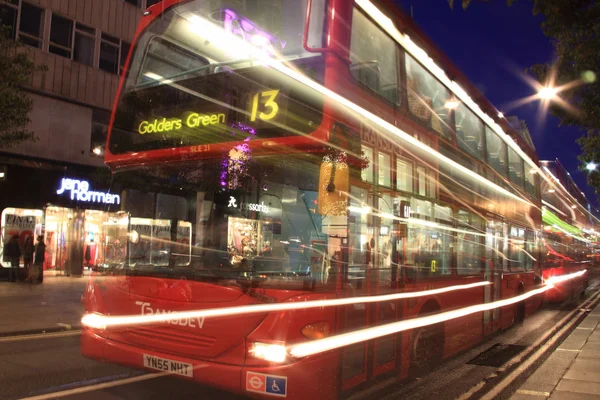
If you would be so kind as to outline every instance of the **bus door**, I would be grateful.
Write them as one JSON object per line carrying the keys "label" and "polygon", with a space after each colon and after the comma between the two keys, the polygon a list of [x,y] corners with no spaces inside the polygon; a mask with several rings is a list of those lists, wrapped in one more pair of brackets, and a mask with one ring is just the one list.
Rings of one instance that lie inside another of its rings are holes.
{"label": "bus door", "polygon": [[[369,215],[351,211],[349,221],[348,275],[345,290],[345,296],[349,297],[372,296],[391,292],[392,286],[391,254],[392,250],[391,220],[389,229],[381,229],[379,219]],[[340,391],[345,392],[367,382],[373,378],[394,369],[396,365],[396,335],[389,336],[344,347],[341,352]],[[345,307],[339,328],[339,332],[350,332],[378,325],[394,322],[397,318],[398,302],[386,302],[384,303],[356,303]],[[353,198],[357,199],[366,196],[363,189],[352,188]],[[374,208],[373,201],[370,195],[368,205]]]}
{"label": "bus door", "polygon": [[[383,194],[375,199],[379,204],[378,208],[382,216],[378,217],[374,231],[376,232],[378,254],[376,267],[371,271],[369,279],[371,283],[371,295],[381,295],[393,293],[397,290],[397,274],[392,269],[392,260],[397,259],[394,253],[395,245],[394,218],[384,218],[383,215],[394,215],[394,201],[390,195]],[[388,335],[373,341],[371,355],[369,362],[372,368],[372,376],[375,377],[395,369],[398,350],[397,342],[400,335]],[[398,321],[399,301],[372,303],[370,313],[370,326],[384,325]]]}
{"label": "bus door", "polygon": [[[484,302],[488,303],[500,300],[501,296],[501,283],[504,265],[504,224],[500,222],[488,220],[486,230],[486,259],[484,275],[484,279],[493,284],[485,286],[484,293]],[[500,328],[500,309],[497,308],[489,311],[484,311],[483,316],[483,327],[484,335],[488,335],[496,331]]]}

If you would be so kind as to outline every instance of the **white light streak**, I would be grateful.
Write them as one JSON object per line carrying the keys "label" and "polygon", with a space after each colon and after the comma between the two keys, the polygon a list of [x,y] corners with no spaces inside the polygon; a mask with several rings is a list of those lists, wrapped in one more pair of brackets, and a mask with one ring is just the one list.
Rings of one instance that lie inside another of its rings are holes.
{"label": "white light streak", "polygon": [[489,303],[471,306],[456,310],[436,314],[425,317],[411,319],[374,327],[364,329],[296,345],[290,347],[289,352],[293,357],[300,358],[339,348],[407,330],[435,324],[462,317],[468,315],[511,305],[525,300],[536,295],[541,294],[554,287],[553,284],[582,276],[585,270],[576,273],[549,279],[548,284],[518,296]]}
{"label": "white light streak", "polygon": [[105,329],[110,327],[160,323],[181,319],[221,317],[226,316],[236,316],[250,314],[282,311],[301,310],[313,308],[349,305],[359,303],[373,303],[428,296],[459,290],[465,290],[490,285],[488,281],[474,283],[416,292],[407,292],[376,296],[367,296],[336,299],[270,304],[265,304],[218,308],[178,312],[167,314],[134,315],[126,316],[109,316],[98,314],[87,314],[82,319],[82,325],[97,329]]}

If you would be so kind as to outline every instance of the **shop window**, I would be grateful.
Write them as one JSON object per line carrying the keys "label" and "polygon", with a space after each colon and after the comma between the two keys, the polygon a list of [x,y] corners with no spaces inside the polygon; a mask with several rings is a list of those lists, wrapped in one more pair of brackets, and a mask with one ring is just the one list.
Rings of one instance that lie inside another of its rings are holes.
{"label": "shop window", "polygon": [[537,171],[529,166],[530,165],[525,164],[525,187],[528,194],[535,198],[538,198],[537,175]]}
{"label": "shop window", "polygon": [[49,52],[67,58],[71,58],[73,31],[73,21],[62,17],[53,13],[51,22],[50,39]]}
{"label": "shop window", "polygon": [[446,138],[450,139],[450,112],[449,103],[451,96],[447,88],[443,85],[427,71],[414,59],[407,55],[406,58],[406,63],[408,98],[408,105],[410,113],[416,118]]}
{"label": "shop window", "polygon": [[369,147],[365,146],[361,146],[362,151],[363,155],[368,161],[368,167],[361,169],[361,176],[362,180],[366,182],[373,183],[374,181],[373,175],[374,171],[373,164],[373,149]]}
{"label": "shop window", "polygon": [[436,220],[443,222],[447,224],[452,225],[453,223],[453,217],[452,208],[443,206],[436,204],[434,206],[434,215]]}
{"label": "shop window", "polygon": [[24,43],[30,46],[41,48],[42,44],[43,9],[25,2],[23,2],[21,6],[21,13],[19,27],[19,40]]}
{"label": "shop window", "polygon": [[469,109],[462,103],[455,109],[455,116],[456,138],[459,148],[469,153],[478,159],[482,159],[484,147],[484,138],[483,132],[484,126],[482,121]]}
{"label": "shop window", "polygon": [[417,193],[422,196],[426,196],[433,197],[435,193],[435,183],[432,178],[427,175],[427,169],[419,165],[416,170],[417,180]]}
{"label": "shop window", "polygon": [[518,186],[522,188],[524,184],[524,165],[523,161],[519,155],[510,147],[508,150],[509,174],[509,178],[511,182]]}
{"label": "shop window", "polygon": [[104,150],[106,143],[108,126],[109,122],[110,116],[109,112],[98,110],[93,110],[92,115],[92,128],[90,146],[90,154],[94,156],[104,157]]}
{"label": "shop window", "polygon": [[398,158],[396,165],[396,185],[398,190],[409,192],[413,192],[413,168],[412,164],[408,161]]}
{"label": "shop window", "polygon": [[460,275],[477,275],[481,273],[487,261],[486,257],[485,248],[483,244],[484,239],[483,224],[480,218],[464,210],[459,210],[457,217],[460,230],[457,234],[457,273]]}
{"label": "shop window", "polygon": [[382,186],[391,187],[391,155],[383,153],[379,153],[378,158],[378,184]]}
{"label": "shop window", "polygon": [[486,142],[487,146],[486,151],[487,157],[487,161],[491,167],[505,177],[507,177],[507,144],[490,128],[486,126]]}
{"label": "shop window", "polygon": [[[16,37],[16,31],[18,10],[16,6],[18,5],[18,0],[12,0],[7,4],[0,4],[0,26],[5,27],[8,38],[14,40]],[[9,4],[12,2],[14,4]]]}
{"label": "shop window", "polygon": [[398,104],[397,71],[397,48],[396,43],[364,14],[355,8],[353,14],[350,50],[350,70],[353,77],[359,82],[394,104]]}
{"label": "shop window", "polygon": [[131,46],[131,44],[127,42],[123,41],[121,42],[120,57],[120,65],[119,69],[121,76],[122,74],[125,66],[126,60],[130,50]]}
{"label": "shop window", "polygon": [[[43,210],[36,210],[12,208],[6,208],[2,211],[1,218],[1,228],[3,235],[0,239],[2,242],[0,246],[0,260],[3,267],[10,267],[10,260],[4,254],[4,249],[9,240],[14,236],[18,237],[19,246],[23,247],[28,237],[34,240],[38,235],[42,234],[43,220]],[[19,265],[23,266],[23,260],[21,257]]]}
{"label": "shop window", "polygon": [[74,60],[84,65],[93,66],[94,62],[95,36],[95,29],[76,22],[74,50]]}
{"label": "shop window", "polygon": [[379,259],[380,268],[391,268],[392,252],[392,238],[391,234],[393,227],[393,217],[392,219],[394,203],[391,195],[385,194],[378,198],[379,212],[383,215],[380,219],[381,223],[379,229],[379,241],[378,239],[379,252],[381,255]]}
{"label": "shop window", "polygon": [[101,39],[100,54],[99,68],[104,71],[109,73],[118,74],[119,58],[119,39],[106,34],[102,33]]}
{"label": "shop window", "polygon": [[429,174],[427,178],[428,182],[428,192],[427,196],[431,198],[437,198],[436,193],[436,185],[437,181],[435,172],[434,171],[430,169]]}

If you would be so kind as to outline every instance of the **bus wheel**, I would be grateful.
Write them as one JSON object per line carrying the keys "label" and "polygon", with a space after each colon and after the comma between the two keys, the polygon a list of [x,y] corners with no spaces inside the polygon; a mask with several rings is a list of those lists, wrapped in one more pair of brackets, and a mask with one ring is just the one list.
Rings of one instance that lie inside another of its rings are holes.
{"label": "bus wheel", "polygon": [[436,325],[419,328],[413,331],[412,338],[411,352],[410,375],[419,376],[429,371],[439,364],[443,357],[444,340],[443,327],[442,323]]}

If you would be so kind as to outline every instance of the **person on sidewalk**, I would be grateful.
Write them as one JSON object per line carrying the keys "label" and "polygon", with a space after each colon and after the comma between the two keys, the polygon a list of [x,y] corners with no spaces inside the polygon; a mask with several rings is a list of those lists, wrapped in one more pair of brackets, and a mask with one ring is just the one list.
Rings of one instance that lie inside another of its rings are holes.
{"label": "person on sidewalk", "polygon": [[4,254],[11,264],[11,268],[9,270],[9,282],[12,282],[13,278],[12,277],[14,273],[15,277],[15,281],[18,282],[19,264],[20,263],[21,251],[18,241],[18,235],[13,235],[9,241],[5,246],[4,250]]}
{"label": "person on sidewalk", "polygon": [[40,234],[37,239],[37,243],[35,247],[34,260],[34,275],[32,278],[33,282],[43,281],[43,265],[45,258],[46,246],[44,242],[44,237]]}
{"label": "person on sidewalk", "polygon": [[23,255],[24,265],[27,276],[26,282],[31,283],[31,278],[34,272],[33,267],[33,259],[34,251],[33,236],[27,236],[25,243],[23,247]]}

